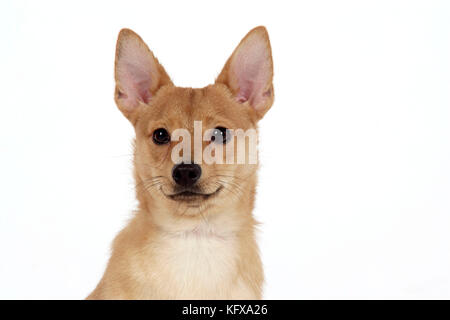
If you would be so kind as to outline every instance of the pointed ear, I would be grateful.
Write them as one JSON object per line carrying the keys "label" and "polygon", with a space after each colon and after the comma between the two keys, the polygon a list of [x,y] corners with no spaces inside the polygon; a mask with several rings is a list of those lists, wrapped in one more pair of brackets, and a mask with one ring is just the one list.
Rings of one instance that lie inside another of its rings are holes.
{"label": "pointed ear", "polygon": [[119,34],[116,47],[115,68],[115,79],[116,83],[115,94],[115,100],[117,105],[124,115],[133,123],[135,123],[139,109],[150,101],[153,95],[164,85],[172,83],[169,77],[147,46],[139,36],[131,30],[127,29],[122,29]]}
{"label": "pointed ear", "polygon": [[272,82],[273,76],[273,65],[269,37],[266,28],[261,26],[250,31],[240,43],[226,63],[222,71],[218,77],[215,83],[222,83],[228,86],[237,101],[243,104],[247,104],[255,110],[261,119],[273,104],[274,95]]}

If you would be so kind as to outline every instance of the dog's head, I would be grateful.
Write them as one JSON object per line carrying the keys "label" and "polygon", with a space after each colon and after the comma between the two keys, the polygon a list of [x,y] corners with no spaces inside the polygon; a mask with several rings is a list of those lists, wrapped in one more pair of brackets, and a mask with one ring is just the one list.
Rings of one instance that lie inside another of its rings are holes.
{"label": "dog's head", "polygon": [[167,209],[171,214],[193,216],[217,205],[231,207],[234,201],[252,202],[252,196],[257,166],[254,155],[257,138],[251,135],[256,134],[256,124],[272,105],[274,96],[272,83],[273,71],[271,51],[268,35],[265,27],[258,27],[249,32],[232,54],[214,84],[201,89],[183,88],[174,86],[167,73],[140,37],[131,30],[125,29],[120,32],[117,43],[115,67],[115,78],[116,82],[115,101],[119,108],[134,126],[136,134],[135,149],[135,169],[138,191],[153,199],[152,205]]}

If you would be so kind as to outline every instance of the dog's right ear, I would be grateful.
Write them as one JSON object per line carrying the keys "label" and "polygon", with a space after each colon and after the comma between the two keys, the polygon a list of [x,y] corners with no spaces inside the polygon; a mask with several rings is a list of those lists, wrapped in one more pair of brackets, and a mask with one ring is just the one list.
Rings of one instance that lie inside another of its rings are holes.
{"label": "dog's right ear", "polygon": [[147,46],[139,36],[131,30],[127,29],[122,29],[119,34],[116,47],[115,68],[115,79],[116,83],[115,94],[115,100],[118,107],[125,116],[134,124],[138,117],[139,110],[147,104],[160,88],[167,84],[172,84],[171,80],[164,69],[159,63]]}

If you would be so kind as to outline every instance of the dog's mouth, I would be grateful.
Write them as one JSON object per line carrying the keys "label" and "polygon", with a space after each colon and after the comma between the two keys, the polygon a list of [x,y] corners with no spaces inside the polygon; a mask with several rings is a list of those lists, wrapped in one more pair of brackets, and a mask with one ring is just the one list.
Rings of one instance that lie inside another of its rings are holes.
{"label": "dog's mouth", "polygon": [[171,194],[163,194],[167,197],[172,200],[179,201],[191,202],[192,201],[200,201],[209,199],[215,196],[221,191],[222,187],[223,186],[219,186],[214,192],[209,193],[205,193],[198,190],[184,190]]}

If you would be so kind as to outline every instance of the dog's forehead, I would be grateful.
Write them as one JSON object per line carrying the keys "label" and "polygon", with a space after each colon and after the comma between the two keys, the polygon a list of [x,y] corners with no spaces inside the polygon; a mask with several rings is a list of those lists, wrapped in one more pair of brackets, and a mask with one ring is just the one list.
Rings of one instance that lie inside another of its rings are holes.
{"label": "dog's forehead", "polygon": [[204,125],[223,125],[229,127],[247,127],[253,119],[246,108],[242,106],[236,108],[228,91],[220,86],[213,85],[203,88],[186,88],[170,86],[161,89],[146,109],[145,118],[147,122],[159,122],[171,127],[192,129],[195,121],[202,121]]}

